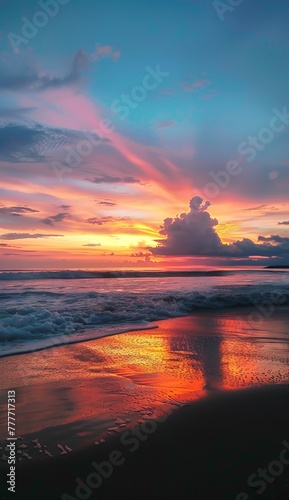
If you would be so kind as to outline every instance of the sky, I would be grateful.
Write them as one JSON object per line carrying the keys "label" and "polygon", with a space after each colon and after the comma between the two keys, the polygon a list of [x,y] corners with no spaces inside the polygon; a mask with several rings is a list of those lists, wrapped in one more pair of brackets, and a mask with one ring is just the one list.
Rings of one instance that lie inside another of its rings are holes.
{"label": "sky", "polygon": [[0,0],[0,239],[1,269],[85,268],[172,268],[202,266],[289,264],[289,168],[288,129],[289,123],[288,60],[289,40],[288,25],[289,5],[286,0],[227,0],[223,2],[207,0],[121,0],[38,0]]}

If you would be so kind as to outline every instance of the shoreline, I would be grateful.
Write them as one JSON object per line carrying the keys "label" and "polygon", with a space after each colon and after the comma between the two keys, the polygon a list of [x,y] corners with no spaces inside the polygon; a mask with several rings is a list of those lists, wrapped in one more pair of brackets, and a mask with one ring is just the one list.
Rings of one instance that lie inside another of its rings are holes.
{"label": "shoreline", "polygon": [[[0,363],[5,358],[17,356],[27,355],[51,349],[100,340],[109,337],[148,330],[153,330],[161,327],[169,321],[175,321],[206,314],[210,312],[212,316],[232,315],[239,314],[239,321],[249,321],[250,315],[258,314],[261,319],[262,323],[269,318],[277,314],[287,314],[289,311],[289,304],[280,305],[276,305],[272,303],[273,311],[267,314],[266,305],[262,309],[258,309],[258,303],[255,307],[246,305],[235,307],[237,306],[218,308],[204,307],[183,315],[169,318],[151,321],[142,321],[139,323],[132,323],[121,327],[121,323],[101,325],[97,328],[96,327],[85,330],[81,330],[78,334],[74,333],[72,338],[68,333],[61,335],[48,337],[47,341],[39,340],[32,341],[31,347],[26,343],[19,347],[16,346],[17,352],[0,353]],[[256,319],[256,326],[259,326],[260,319]],[[108,330],[104,332],[101,330]]]}
{"label": "shoreline", "polygon": [[6,437],[6,412],[7,390],[15,389],[17,393],[18,432],[22,435],[40,431],[44,428],[69,424],[79,421],[111,422],[119,418],[126,418],[135,421],[138,413],[148,409],[153,411],[168,405],[182,404],[218,390],[230,390],[273,383],[283,383],[289,380],[288,318],[289,312],[287,307],[278,309],[257,328],[249,330],[246,322],[252,308],[229,310],[216,310],[209,317],[204,311],[188,316],[160,321],[156,329],[135,331],[89,341],[66,345],[30,353],[1,358],[0,393],[0,406],[3,410],[0,414],[0,441]]}
{"label": "shoreline", "polygon": [[[10,357],[42,351],[49,349],[87,342],[122,334],[127,333],[158,328],[159,327],[152,322],[143,322],[143,324],[131,324],[131,326],[122,327],[114,324],[103,325],[99,328],[91,328],[87,330],[82,330],[77,336],[74,332],[72,339],[70,338],[70,334],[64,334],[62,335],[49,337],[46,341],[37,340],[33,341],[31,347],[26,347],[27,343],[23,344],[22,348],[16,346],[17,352],[0,353],[0,359]],[[107,329],[106,333],[101,333],[101,328]]]}

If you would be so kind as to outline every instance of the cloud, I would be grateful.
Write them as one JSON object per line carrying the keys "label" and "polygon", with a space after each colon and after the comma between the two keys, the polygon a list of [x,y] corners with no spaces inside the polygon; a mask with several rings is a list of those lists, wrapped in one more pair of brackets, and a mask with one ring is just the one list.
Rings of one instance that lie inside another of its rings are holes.
{"label": "cloud", "polygon": [[191,83],[189,82],[181,82],[181,85],[184,91],[189,92],[194,92],[198,89],[202,89],[208,86],[211,82],[205,79],[196,79],[195,81]]}
{"label": "cloud", "polygon": [[260,236],[258,237],[258,241],[277,243],[288,243],[289,245],[289,238],[283,237],[278,236],[280,235],[272,235],[268,237]]}
{"label": "cloud", "polygon": [[[0,126],[0,161],[21,162],[33,162],[41,160],[51,159],[51,156],[63,149],[66,145],[75,143],[86,138],[82,131],[59,128],[48,127],[32,121],[26,122],[5,123]],[[103,139],[103,142],[108,143],[109,139]]]}
{"label": "cloud", "polygon": [[37,161],[59,149],[72,140],[76,138],[77,134],[72,131],[68,131],[61,129],[45,127],[36,123],[30,124],[11,123],[0,126],[0,160],[15,162]]}
{"label": "cloud", "polygon": [[99,243],[97,244],[89,244],[81,245],[84,247],[99,247],[102,245]]}
{"label": "cloud", "polygon": [[104,217],[96,217],[87,219],[87,222],[90,224],[97,225],[101,225],[109,223],[124,221],[126,221],[130,219],[129,217],[122,217],[124,218],[118,217],[120,218],[110,216],[106,216]]}
{"label": "cloud", "polygon": [[63,213],[59,213],[53,216],[50,216],[42,220],[42,224],[43,223],[47,225],[53,226],[53,223],[57,222],[61,222],[66,219],[70,217],[70,214],[65,212]]}
{"label": "cloud", "polygon": [[123,177],[106,175],[100,175],[92,179],[87,179],[91,182],[97,184],[106,184],[104,183],[110,184],[123,183],[128,184],[141,183],[141,181],[132,176],[127,176]]}
{"label": "cloud", "polygon": [[113,202],[103,201],[99,202],[98,201],[98,205],[107,206],[109,206],[113,207],[111,206],[116,206],[117,204]]}
{"label": "cloud", "polygon": [[289,225],[289,221],[284,221],[282,222],[278,222],[278,225]]}
{"label": "cloud", "polygon": [[49,238],[52,237],[63,237],[63,235],[55,234],[46,234],[36,233],[32,234],[28,233],[8,233],[4,234],[0,234],[0,239],[8,240],[27,239]]}
{"label": "cloud", "polygon": [[[1,255],[20,255],[24,253],[29,253],[27,254],[34,253],[39,253],[39,251],[37,250],[31,250],[15,249],[17,250],[13,250],[18,253],[4,253]],[[16,247],[11,246],[11,248],[15,248]]]}
{"label": "cloud", "polygon": [[[132,253],[130,256],[134,258],[143,258],[145,262],[151,262],[151,254],[147,252],[146,253],[142,252],[134,252],[136,253]],[[141,260],[140,262],[142,262]]]}
{"label": "cloud", "polygon": [[166,240],[157,240],[160,244],[157,248],[151,249],[154,254],[167,255],[207,255],[217,250],[221,244],[221,240],[213,228],[218,225],[217,219],[212,219],[210,215],[205,209],[210,205],[207,201],[204,205],[202,198],[196,196],[191,200],[189,213],[183,213],[175,218],[166,218],[159,232],[161,236],[166,236]]}
{"label": "cloud", "polygon": [[163,129],[172,127],[177,124],[175,123],[177,122],[170,120],[172,121],[169,120],[165,121],[160,121],[156,124],[156,128],[159,129]]}
{"label": "cloud", "polygon": [[207,209],[210,205],[209,201],[204,203],[201,197],[196,196],[190,200],[190,211],[174,218],[166,218],[159,231],[160,235],[166,238],[157,240],[158,246],[155,248],[148,248],[155,255],[211,256],[228,257],[237,257],[264,256],[268,257],[279,256],[288,256],[289,250],[289,238],[283,238],[277,235],[273,235],[268,237],[259,236],[258,240],[261,244],[257,244],[247,238],[242,239],[230,244],[223,244],[216,230],[219,221],[211,216]]}
{"label": "cloud", "polygon": [[59,208],[61,208],[65,210],[68,210],[72,207],[69,205],[60,205]]}
{"label": "cloud", "polygon": [[21,216],[24,212],[24,214],[29,213],[36,213],[40,211],[36,210],[27,207],[17,206],[12,206],[10,207],[0,207],[0,215],[6,215],[17,216]]}
{"label": "cloud", "polygon": [[112,46],[108,45],[106,45],[96,44],[96,48],[94,53],[92,54],[91,55],[91,59],[94,60],[100,60],[106,58],[111,58],[115,63],[119,58],[121,54],[120,50],[115,50]]}
{"label": "cloud", "polygon": [[1,255],[6,256],[18,256],[24,253],[28,253],[27,257],[33,257],[33,255],[28,255],[31,253],[38,253],[38,251],[30,250],[21,250],[23,251],[18,251],[18,253],[4,253]]}
{"label": "cloud", "polygon": [[3,118],[20,118],[24,115],[34,111],[38,108],[33,107],[13,108],[4,107],[0,107],[0,116]]}
{"label": "cloud", "polygon": [[81,77],[81,71],[89,67],[89,58],[85,51],[79,49],[74,56],[71,64],[71,68],[67,75],[63,77],[54,77],[47,74],[38,74],[28,67],[20,73],[0,76],[0,90],[17,91],[22,91],[26,90],[34,92],[60,88],[74,85],[78,83]]}
{"label": "cloud", "polygon": [[243,211],[256,211],[267,207],[267,205],[259,205],[259,206],[247,208],[243,209]]}

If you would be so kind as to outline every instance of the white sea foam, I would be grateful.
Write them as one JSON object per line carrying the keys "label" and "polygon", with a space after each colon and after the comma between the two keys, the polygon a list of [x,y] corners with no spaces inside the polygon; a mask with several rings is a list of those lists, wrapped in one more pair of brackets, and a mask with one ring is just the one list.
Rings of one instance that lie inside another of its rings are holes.
{"label": "white sea foam", "polygon": [[218,309],[230,307],[241,307],[265,303],[289,304],[288,284],[278,276],[259,277],[246,275],[237,277],[240,284],[236,285],[236,277],[232,275],[226,276],[210,277],[206,276],[201,277],[171,278],[154,279],[146,278],[111,280],[104,279],[84,280],[72,280],[12,281],[2,282],[0,297],[0,356],[47,348],[51,346],[83,341],[140,328],[149,328],[156,321],[190,314],[199,309]]}

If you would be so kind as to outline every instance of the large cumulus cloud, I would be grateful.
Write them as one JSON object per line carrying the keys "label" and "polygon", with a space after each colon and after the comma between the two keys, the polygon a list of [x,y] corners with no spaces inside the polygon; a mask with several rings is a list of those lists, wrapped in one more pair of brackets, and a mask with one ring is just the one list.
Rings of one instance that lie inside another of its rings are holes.
{"label": "large cumulus cloud", "polygon": [[214,228],[218,223],[217,219],[212,219],[207,209],[210,203],[203,204],[202,198],[198,197],[194,197],[190,203],[190,211],[174,218],[166,218],[160,230],[160,235],[167,238],[163,240],[157,240],[159,244],[156,249],[152,249],[153,253],[163,255],[209,255],[220,247],[221,241]]}
{"label": "large cumulus cloud", "polygon": [[158,246],[149,250],[155,255],[209,256],[240,258],[255,256],[271,257],[280,256],[289,256],[289,238],[284,238],[277,235],[272,235],[267,237],[259,236],[257,244],[248,238],[244,238],[231,244],[223,244],[219,236],[216,231],[218,224],[218,219],[212,218],[208,210],[209,202],[204,203],[202,198],[196,196],[191,199],[189,211],[173,218],[166,218],[158,233],[165,238],[157,239]]}

